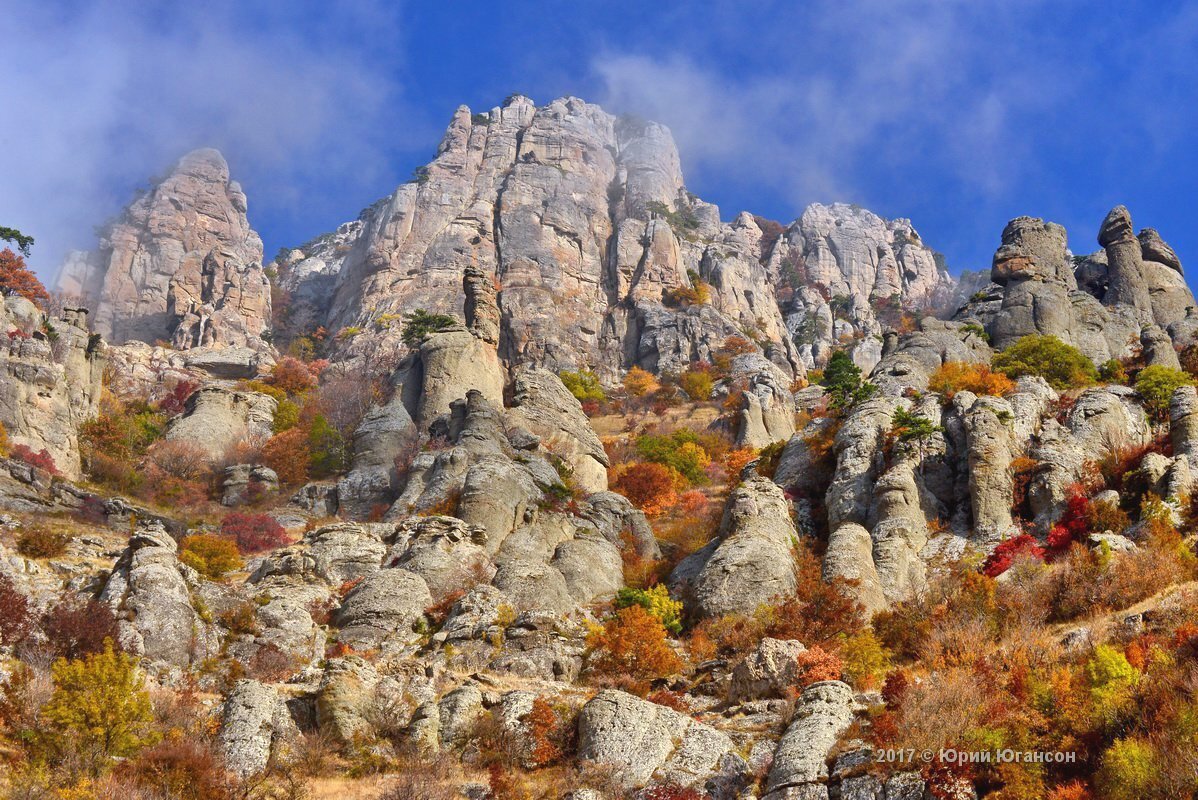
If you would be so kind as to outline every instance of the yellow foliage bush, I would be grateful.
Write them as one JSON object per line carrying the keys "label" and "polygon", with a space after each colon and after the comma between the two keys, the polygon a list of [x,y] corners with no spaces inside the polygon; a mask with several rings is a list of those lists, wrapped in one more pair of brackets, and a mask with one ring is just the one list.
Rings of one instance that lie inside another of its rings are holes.
{"label": "yellow foliage bush", "polygon": [[184,538],[178,561],[194,569],[204,577],[218,581],[228,573],[241,568],[242,562],[236,544],[231,540],[211,534],[195,534]]}

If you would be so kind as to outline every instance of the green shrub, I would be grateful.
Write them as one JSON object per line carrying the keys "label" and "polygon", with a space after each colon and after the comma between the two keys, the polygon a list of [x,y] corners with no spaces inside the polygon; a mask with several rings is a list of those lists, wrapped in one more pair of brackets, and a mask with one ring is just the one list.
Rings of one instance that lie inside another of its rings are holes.
{"label": "green shrub", "polygon": [[273,419],[272,428],[272,432],[277,434],[295,427],[299,424],[301,410],[298,404],[288,399],[279,400]]}
{"label": "green shrub", "polygon": [[995,356],[991,367],[1013,379],[1027,375],[1043,377],[1054,389],[1063,390],[1092,384],[1099,377],[1093,362],[1076,348],[1053,336],[1031,335],[1023,337]]}
{"label": "green shrub", "polygon": [[457,320],[449,315],[431,313],[423,309],[417,309],[404,315],[404,324],[402,334],[402,340],[409,346],[417,346],[427,335],[444,330],[457,324]]}
{"label": "green shrub", "polygon": [[1122,362],[1117,359],[1110,359],[1099,366],[1098,373],[1100,380],[1107,383],[1127,384],[1128,376],[1126,370]]}
{"label": "green shrub", "polygon": [[1096,713],[1104,720],[1110,722],[1117,718],[1128,706],[1131,701],[1133,691],[1141,675],[1130,663],[1122,651],[1109,645],[1098,645],[1086,666],[1086,672],[1090,687],[1090,692]]}
{"label": "green shrub", "polygon": [[1135,738],[1126,738],[1115,741],[1103,754],[1096,778],[1102,797],[1111,800],[1138,800],[1151,796],[1159,773],[1155,751],[1148,742]]}
{"label": "green shrub", "polygon": [[706,401],[711,398],[714,387],[714,381],[710,370],[693,368],[684,372],[679,378],[679,385],[692,401]]}
{"label": "green shrub", "polygon": [[636,443],[636,450],[644,460],[664,465],[672,468],[685,477],[692,485],[705,483],[707,479],[705,470],[711,459],[700,443],[698,435],[693,430],[683,429],[668,435],[650,435],[640,437]]}
{"label": "green shrub", "polygon": [[314,477],[323,478],[344,471],[348,456],[345,438],[323,415],[318,415],[313,419],[308,438],[311,472]]}
{"label": "green shrub", "polygon": [[1143,399],[1148,410],[1159,419],[1168,415],[1170,399],[1175,389],[1195,383],[1193,378],[1183,371],[1159,365],[1153,365],[1142,369],[1137,375],[1134,386],[1135,390]]}
{"label": "green shrub", "polygon": [[617,593],[615,604],[618,610],[635,605],[642,607],[661,623],[666,630],[675,635],[679,634],[682,628],[681,619],[683,604],[672,599],[664,585],[658,584],[648,589],[622,588]]}
{"label": "green shrub", "polygon": [[576,372],[568,371],[559,372],[559,376],[563,383],[573,396],[581,402],[592,401],[603,402],[606,398],[605,392],[597,376],[594,372],[585,369]]}

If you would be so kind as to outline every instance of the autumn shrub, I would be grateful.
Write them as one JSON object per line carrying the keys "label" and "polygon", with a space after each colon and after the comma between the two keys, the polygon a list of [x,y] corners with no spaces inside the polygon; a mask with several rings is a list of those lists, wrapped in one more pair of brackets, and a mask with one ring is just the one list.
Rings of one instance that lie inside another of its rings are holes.
{"label": "autumn shrub", "polygon": [[293,486],[306,482],[308,478],[309,463],[311,458],[307,433],[300,428],[291,428],[273,436],[262,446],[261,461],[276,473],[282,484]]}
{"label": "autumn shrub", "polygon": [[208,471],[208,453],[201,447],[193,443],[180,440],[159,440],[149,447],[146,452],[147,462],[156,467],[168,476],[185,481],[194,481],[205,477]]}
{"label": "autumn shrub", "polygon": [[227,573],[240,569],[242,564],[236,543],[223,537],[210,534],[192,534],[183,540],[179,558],[180,562],[194,569],[203,577],[213,580],[221,580]]}
{"label": "autumn shrub", "polygon": [[46,728],[44,734],[53,750],[60,753],[73,752],[84,757],[92,774],[98,774],[106,769],[113,757],[130,757],[146,746],[154,744],[158,737],[152,726],[153,716],[149,694],[137,665],[137,658],[114,650],[110,640],[103,651],[75,660],[60,659],[52,667],[53,693],[41,712]]}
{"label": "autumn shrub", "polygon": [[645,461],[664,465],[678,472],[692,485],[705,483],[707,479],[705,471],[711,459],[700,443],[700,436],[690,429],[682,429],[667,435],[646,435],[637,438],[635,445],[636,451]]}
{"label": "autumn shrub", "polygon": [[630,397],[640,398],[657,390],[659,386],[657,379],[649,372],[634,365],[626,374],[622,382],[623,388]]}
{"label": "autumn shrub", "polygon": [[776,441],[762,448],[757,455],[756,472],[765,477],[773,479],[787,443],[786,441]]}
{"label": "autumn shrub", "polygon": [[719,348],[712,354],[712,363],[715,374],[719,377],[726,377],[731,369],[731,363],[734,358],[739,355],[758,352],[758,347],[744,336],[734,335],[726,338]]}
{"label": "autumn shrub", "polygon": [[1125,368],[1122,362],[1117,359],[1109,359],[1098,367],[1098,378],[1105,383],[1126,384],[1128,380],[1128,376]]}
{"label": "autumn shrub", "polygon": [[10,453],[10,445],[7,430],[1,422],[0,425],[0,458],[7,458]]}
{"label": "autumn shrub", "polygon": [[700,402],[710,400],[714,389],[714,379],[709,365],[703,364],[699,365],[693,365],[679,376],[679,385],[691,400]]}
{"label": "autumn shrub", "polygon": [[139,788],[173,800],[224,800],[232,797],[224,767],[209,748],[200,742],[183,740],[161,743],[142,751],[134,758],[124,762],[118,767],[116,775],[119,779],[130,782]]}
{"label": "autumn shrub", "polygon": [[1152,796],[1158,773],[1155,750],[1147,741],[1137,737],[1128,737],[1116,741],[1103,752],[1099,768],[1095,776],[1097,786],[1104,800],[1140,800]]}
{"label": "autumn shrub", "polygon": [[1194,378],[1181,370],[1159,365],[1152,365],[1140,370],[1135,379],[1134,388],[1144,401],[1145,406],[1156,419],[1167,419],[1169,411],[1169,404],[1173,393],[1177,388],[1194,385]]}
{"label": "autumn shrub", "polygon": [[1046,540],[1047,552],[1055,556],[1067,549],[1074,542],[1082,542],[1091,528],[1090,521],[1090,501],[1075,488],[1068,493],[1065,510],[1050,530]]}
{"label": "autumn shrub", "polygon": [[29,446],[22,444],[10,445],[9,452],[9,457],[22,462],[32,467],[43,470],[53,475],[59,475],[60,473],[51,454],[44,448],[35,452]]}
{"label": "autumn shrub", "polygon": [[616,593],[615,608],[620,609],[635,605],[642,607],[661,623],[666,630],[675,635],[679,634],[682,628],[681,619],[683,604],[671,598],[665,585],[658,584],[646,589],[623,587]]}
{"label": "autumn shrub", "polygon": [[35,273],[26,266],[23,256],[6,247],[0,253],[0,297],[16,295],[23,297],[43,309],[50,300],[50,295]]}
{"label": "autumn shrub", "polygon": [[857,688],[870,689],[876,687],[885,676],[890,664],[890,654],[872,630],[865,629],[860,632],[843,638],[839,643],[837,654],[841,658],[843,678]]}
{"label": "autumn shrub", "polygon": [[1043,377],[1054,389],[1061,390],[1075,388],[1092,384],[1098,376],[1093,362],[1078,349],[1053,336],[1030,335],[1021,338],[994,356],[991,366],[993,370],[1013,379],[1027,375]]}
{"label": "autumn shrub", "polygon": [[691,709],[685,694],[667,689],[662,688],[654,691],[648,694],[645,699],[658,705],[660,705],[685,714],[689,714]]}
{"label": "autumn shrub", "polygon": [[530,743],[530,759],[534,767],[542,767],[560,760],[563,755],[562,741],[563,735],[563,726],[552,706],[542,697],[537,697],[533,701],[531,710],[520,718],[525,727]]}
{"label": "autumn shrub", "polygon": [[613,490],[622,494],[638,508],[651,516],[661,514],[675,504],[678,498],[677,489],[680,475],[670,468],[661,464],[652,462],[638,462],[617,468],[612,485]]}
{"label": "autumn shrub", "polygon": [[794,595],[766,610],[766,635],[781,639],[792,639],[833,650],[843,638],[857,635],[865,629],[864,607],[856,600],[851,586],[842,578],[823,580],[821,562],[806,540],[794,543],[792,552],[795,564],[796,588]]}
{"label": "autumn shrub", "polygon": [[260,632],[260,626],[258,622],[255,603],[245,601],[231,607],[219,615],[219,621],[230,633],[236,636],[247,635],[255,635]]}
{"label": "autumn shrub", "polygon": [[1131,524],[1130,516],[1115,503],[1108,500],[1096,500],[1090,502],[1086,509],[1086,521],[1091,531],[1099,532],[1110,531],[1117,534],[1123,533]]}
{"label": "autumn shrub", "polygon": [[928,389],[943,396],[948,401],[958,392],[967,391],[977,395],[1004,396],[1015,389],[1014,382],[1004,373],[992,371],[988,365],[977,363],[955,362],[950,361],[943,364],[934,371],[929,379]]}
{"label": "autumn shrub", "polygon": [[696,788],[683,786],[673,783],[664,783],[647,788],[640,796],[645,800],[708,800],[708,796]]}
{"label": "autumn shrub", "polygon": [[295,658],[273,643],[268,642],[258,647],[249,661],[248,668],[249,675],[258,680],[270,683],[282,682],[295,673],[298,666]]}
{"label": "autumn shrub", "polygon": [[221,533],[234,541],[241,554],[255,554],[275,549],[290,543],[285,530],[272,515],[257,513],[231,512],[225,516],[221,523]]}
{"label": "autumn shrub", "polygon": [[33,619],[30,609],[28,598],[18,590],[13,581],[7,574],[0,573],[0,645],[11,646],[23,641],[32,628]]}
{"label": "autumn shrub", "polygon": [[563,383],[573,396],[581,402],[593,401],[601,403],[606,400],[606,395],[597,375],[592,371],[584,369],[576,372],[572,371],[561,371],[559,376]]}
{"label": "autumn shrub", "polygon": [[639,605],[631,605],[618,611],[601,627],[595,628],[588,636],[587,643],[592,653],[591,667],[598,676],[613,679],[625,677],[637,682],[645,682],[677,672],[683,666],[667,640],[667,631],[660,621]]}
{"label": "autumn shrub", "polygon": [[299,404],[289,399],[278,400],[272,422],[272,433],[278,434],[296,427],[301,424],[301,418],[302,410]]}
{"label": "autumn shrub", "polygon": [[28,558],[57,558],[64,554],[71,538],[65,534],[40,525],[23,527],[16,541],[17,552]]}
{"label": "autumn shrub", "polygon": [[41,626],[52,654],[55,658],[77,659],[102,652],[106,641],[119,643],[119,628],[117,619],[108,604],[95,599],[72,593],[63,593],[44,613],[41,620]]}
{"label": "autumn shrub", "polygon": [[797,667],[796,674],[796,682],[800,689],[814,683],[822,681],[839,680],[843,674],[844,666],[839,656],[834,653],[830,653],[817,646],[804,650],[796,658]]}
{"label": "autumn shrub", "polygon": [[316,386],[316,380],[308,365],[296,358],[289,356],[284,356],[272,367],[269,377],[265,380],[268,384],[281,390],[290,396],[302,395]]}
{"label": "autumn shrub", "polygon": [[1000,542],[987,558],[982,567],[983,573],[990,577],[995,577],[1007,571],[1018,558],[1029,558],[1042,561],[1045,556],[1045,550],[1033,536],[1024,533],[1013,536]]}

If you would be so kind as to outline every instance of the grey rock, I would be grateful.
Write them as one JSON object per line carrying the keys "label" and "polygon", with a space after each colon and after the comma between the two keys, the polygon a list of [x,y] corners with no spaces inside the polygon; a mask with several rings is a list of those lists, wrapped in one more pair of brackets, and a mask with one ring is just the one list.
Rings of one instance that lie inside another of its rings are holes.
{"label": "grey rock", "polygon": [[767,793],[824,781],[828,778],[827,760],[829,752],[839,737],[851,724],[853,717],[853,695],[849,686],[839,681],[826,681],[810,685],[803,690],[793,718],[779,744],[767,781]]}
{"label": "grey rock", "polygon": [[170,421],[164,435],[168,441],[185,442],[202,450],[213,463],[220,461],[240,442],[264,442],[272,433],[272,424],[278,401],[262,393],[234,391],[214,384],[197,390],[187,400],[184,413]]}
{"label": "grey rock", "polygon": [[271,468],[257,464],[237,464],[225,467],[222,485],[222,493],[221,504],[227,506],[239,505],[247,500],[252,489],[262,495],[273,494],[278,491],[279,483],[277,474]]}
{"label": "grey rock", "polygon": [[807,649],[801,642],[790,640],[779,640],[767,637],[761,640],[756,649],[733,669],[729,683],[729,701],[735,703],[750,700],[774,697],[781,698],[796,683],[798,670],[797,657]]}
{"label": "grey rock", "polygon": [[421,635],[418,626],[424,623],[423,611],[432,604],[432,596],[423,579],[415,573],[400,569],[383,569],[363,579],[346,597],[336,614],[335,623],[339,628],[338,640],[357,649],[388,648],[400,647],[418,641]]}
{"label": "grey rock", "polygon": [[668,708],[645,701],[616,690],[604,690],[582,707],[578,720],[579,759],[608,765],[617,769],[620,778],[627,787],[643,786],[654,776],[686,786],[699,785],[716,772],[721,756],[734,750],[733,742],[727,735]]}
{"label": "grey rock", "polygon": [[286,704],[274,690],[254,680],[240,680],[235,685],[222,706],[221,725],[217,738],[217,745],[227,767],[242,778],[259,774],[267,768],[272,756],[277,753],[281,745],[297,736],[299,732],[290,715]]}

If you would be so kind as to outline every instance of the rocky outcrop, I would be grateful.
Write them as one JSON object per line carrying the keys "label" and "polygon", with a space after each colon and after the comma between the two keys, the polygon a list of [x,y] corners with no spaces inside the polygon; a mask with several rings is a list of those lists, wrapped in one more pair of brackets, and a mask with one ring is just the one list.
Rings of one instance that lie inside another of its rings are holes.
{"label": "rocky outcrop", "polygon": [[177,349],[215,345],[268,349],[262,334],[269,332],[271,315],[270,286],[262,266],[262,242],[246,220],[247,200],[238,183],[230,179],[228,164],[216,150],[197,150],[183,157],[168,175],[132,204],[102,234],[96,252],[73,257],[61,272],[56,287],[67,296],[79,298],[95,309],[93,328],[108,340],[118,344],[131,340],[169,342]]}
{"label": "rocky outcrop", "polygon": [[221,504],[227,506],[235,506],[254,499],[261,499],[278,491],[279,483],[277,474],[271,468],[258,464],[235,464],[225,468],[221,486],[222,490]]}
{"label": "rocky outcrop", "polygon": [[59,471],[68,479],[78,479],[81,469],[78,436],[78,426],[98,413],[107,350],[99,338],[90,336],[87,329],[87,311],[79,309],[66,309],[61,319],[50,319],[26,299],[18,296],[0,297],[0,420],[12,445],[25,445],[37,454],[45,450]]}
{"label": "rocky outcrop", "polygon": [[732,491],[727,502],[717,539],[679,564],[671,575],[671,589],[687,596],[686,608],[698,619],[712,618],[728,614],[751,614],[760,605],[794,593],[796,586],[792,548],[797,532],[790,518],[788,505],[781,489],[767,478],[754,475]]}
{"label": "rocky outcrop", "polygon": [[729,683],[728,700],[733,703],[766,698],[782,698],[799,679],[797,657],[807,649],[800,641],[780,640],[767,637],[761,640],[754,651],[733,669]]}
{"label": "rocky outcrop", "polygon": [[616,690],[604,690],[583,707],[578,717],[579,759],[614,767],[622,782],[629,787],[643,786],[653,777],[683,786],[700,785],[717,772],[722,756],[734,750],[733,742],[727,735],[675,711]]}
{"label": "rocky outcrop", "polygon": [[121,644],[126,650],[155,662],[175,666],[185,666],[199,662],[217,651],[220,639],[195,610],[191,598],[198,579],[193,571],[178,562],[176,542],[159,523],[149,523],[137,530],[111,572],[99,598],[110,605],[118,619]]}
{"label": "rocky outcrop", "polygon": [[991,279],[1004,289],[1001,310],[987,328],[994,348],[1001,350],[1021,337],[1032,334],[1051,335],[1072,343],[1074,326],[1070,293],[1078,287],[1067,255],[1066,232],[1061,225],[1027,217],[1020,217],[1009,222],[1003,232],[1001,245],[994,256]]}
{"label": "rocky outcrop", "polygon": [[418,640],[420,636],[419,627],[423,622],[423,611],[432,605],[432,597],[424,580],[418,575],[407,570],[395,569],[383,569],[364,578],[345,598],[336,615],[335,622],[340,629],[338,640],[358,650],[400,647]]}
{"label": "rocky outcrop", "polygon": [[171,420],[164,435],[167,440],[188,443],[204,451],[212,462],[219,462],[232,453],[239,443],[253,444],[263,442],[271,435],[277,400],[265,394],[232,390],[216,385],[209,385],[195,392],[189,397],[183,414]]}
{"label": "rocky outcrop", "polygon": [[778,746],[769,773],[763,800],[783,800],[791,795],[785,792],[805,786],[824,782],[828,776],[827,761],[830,750],[843,732],[847,730],[853,719],[853,695],[849,685],[837,681],[827,681],[809,685],[802,692],[792,720]]}
{"label": "rocky outcrop", "polygon": [[288,711],[286,704],[273,689],[254,680],[240,680],[234,686],[221,708],[221,725],[217,738],[217,746],[229,770],[244,778],[259,774],[265,770],[284,743],[298,736],[299,732]]}
{"label": "rocky outcrop", "polygon": [[741,390],[741,401],[736,428],[737,444],[760,449],[776,442],[788,440],[795,431],[795,403],[786,374],[762,355],[751,352],[737,357],[732,361],[730,381]]}
{"label": "rocky outcrop", "polygon": [[514,375],[511,407],[506,416],[508,427],[521,426],[536,435],[541,445],[564,461],[569,468],[573,483],[587,493],[606,491],[609,460],[598,437],[590,426],[578,400],[566,389],[559,377],[545,370],[535,369],[521,369]]}
{"label": "rocky outcrop", "polygon": [[[341,346],[347,358],[404,350],[397,327],[373,323],[418,309],[457,316],[480,341],[496,342],[503,363],[561,369],[594,368],[605,382],[615,382],[628,367],[680,371],[693,361],[708,360],[727,338],[755,330],[765,356],[791,378],[827,358],[838,336],[856,335],[862,359],[877,358],[874,336],[883,329],[870,301],[890,302],[894,311],[937,305],[951,295],[953,280],[906,220],[886,221],[853,206],[813,206],[788,228],[743,213],[722,224],[718,208],[685,191],[677,150],[667,129],[654,123],[615,117],[575,98],[561,98],[541,107],[517,95],[500,108],[476,114],[463,106],[454,114],[433,162],[418,170],[417,177],[336,230],[289,252],[278,264],[282,286],[290,293],[296,329],[361,330]],[[810,343],[795,347],[797,334],[826,317],[828,323]],[[698,292],[701,281],[707,301],[691,302],[677,292]],[[842,311],[840,297],[853,304]],[[830,303],[838,305],[834,325]]]}

